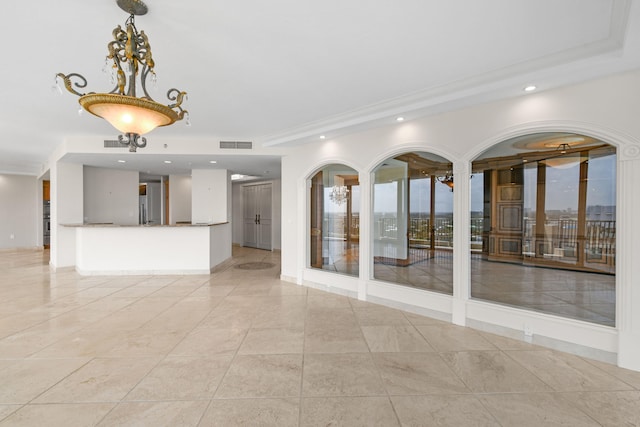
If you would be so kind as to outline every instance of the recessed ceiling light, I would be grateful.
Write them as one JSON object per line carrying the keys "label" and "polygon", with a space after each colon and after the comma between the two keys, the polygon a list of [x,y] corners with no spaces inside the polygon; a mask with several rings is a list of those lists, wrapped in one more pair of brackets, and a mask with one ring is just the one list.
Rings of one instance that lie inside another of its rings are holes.
{"label": "recessed ceiling light", "polygon": [[166,164],[170,164],[173,162],[169,160],[165,160],[164,163]]}
{"label": "recessed ceiling light", "polygon": [[397,122],[401,122],[405,120],[404,117],[400,116],[401,117],[397,117],[396,120]]}
{"label": "recessed ceiling light", "polygon": [[325,135],[321,135],[320,138],[321,139],[323,140],[327,138],[326,137]]}
{"label": "recessed ceiling light", "polygon": [[522,89],[526,92],[531,92],[536,90],[537,88],[537,86],[533,85],[529,85],[523,88],[525,89]]}
{"label": "recessed ceiling light", "polygon": [[216,164],[218,162],[214,160],[210,160],[209,163],[214,164]]}
{"label": "recessed ceiling light", "polygon": [[126,163],[126,160],[119,160],[116,162],[121,163]]}

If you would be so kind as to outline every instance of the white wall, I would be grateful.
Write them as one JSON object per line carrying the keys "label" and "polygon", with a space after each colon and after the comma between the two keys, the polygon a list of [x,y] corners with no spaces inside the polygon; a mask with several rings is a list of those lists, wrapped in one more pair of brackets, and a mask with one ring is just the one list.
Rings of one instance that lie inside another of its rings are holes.
{"label": "white wall", "polygon": [[[282,184],[281,180],[269,180],[267,181],[260,181],[252,182],[245,185],[253,185],[265,183],[272,183],[272,248],[277,250],[281,249],[282,217]],[[242,187],[246,184],[240,183],[234,183],[232,193],[232,238],[233,244],[242,245],[243,241],[243,207],[244,209]]]}
{"label": "white wall", "polygon": [[[640,223],[637,218],[640,202],[640,122],[636,117],[640,109],[640,72],[632,72],[559,89],[539,92],[461,110],[399,123],[390,118],[389,126],[292,148],[282,161],[282,225],[282,277],[299,282],[337,287],[362,299],[374,298],[409,307],[443,312],[456,324],[485,324],[522,331],[523,321],[535,325],[535,333],[551,342],[571,344],[604,359],[614,355],[620,365],[640,371],[640,292],[634,291],[640,272],[640,265],[635,258],[640,251]],[[625,231],[618,234],[617,283],[618,311],[617,328],[607,328],[567,319],[558,320],[552,317],[470,300],[469,213],[469,182],[470,161],[483,151],[510,137],[545,131],[570,131],[597,137],[618,147],[618,228]],[[373,281],[371,257],[369,253],[370,237],[365,231],[370,220],[370,173],[377,164],[390,157],[407,151],[426,151],[441,155],[453,162],[456,185],[454,196],[454,296],[444,296]],[[336,274],[308,269],[306,263],[308,250],[307,233],[308,214],[306,181],[314,171],[329,163],[343,163],[359,171],[362,188],[360,278],[337,278]]]}
{"label": "white wall", "polygon": [[84,196],[83,189],[84,184],[83,175],[83,165],[58,161],[53,161],[50,170],[51,216],[51,239],[50,264],[55,268],[75,266],[76,237],[74,228],[64,227],[63,224],[77,224],[83,222],[83,200]]}
{"label": "white wall", "polygon": [[130,225],[138,223],[139,173],[135,171],[130,171],[84,166],[84,223],[111,223],[121,225]]}
{"label": "white wall", "polygon": [[176,224],[176,222],[182,222],[186,221],[190,222],[192,218],[192,181],[191,176],[183,175],[170,175],[169,180],[169,210],[170,224]]}
{"label": "white wall", "polygon": [[243,241],[243,209],[242,190],[242,186],[239,182],[232,185],[232,216],[231,214],[232,222],[232,241],[234,245],[242,245]]}
{"label": "white wall", "polygon": [[38,232],[43,227],[38,223],[42,222],[42,208],[38,204],[42,205],[42,192],[38,190],[38,186],[43,184],[35,177],[18,175],[0,174],[0,249],[27,248],[34,248],[39,245]]}
{"label": "white wall", "polygon": [[219,223],[229,221],[230,201],[231,201],[230,182],[228,171],[223,169],[209,170],[194,169],[191,176],[192,180],[192,219],[193,223]]}

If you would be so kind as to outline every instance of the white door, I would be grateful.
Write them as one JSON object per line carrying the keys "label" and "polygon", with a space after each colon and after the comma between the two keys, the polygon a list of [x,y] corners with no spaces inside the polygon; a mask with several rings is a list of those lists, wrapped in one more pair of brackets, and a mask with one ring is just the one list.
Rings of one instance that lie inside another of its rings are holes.
{"label": "white door", "polygon": [[257,241],[257,247],[261,249],[271,250],[272,234],[272,214],[271,210],[272,204],[272,184],[257,185],[257,210],[258,214]]}
{"label": "white door", "polygon": [[243,194],[243,246],[252,247],[257,247],[257,234],[258,214],[256,208],[257,200],[256,193],[256,186],[246,186],[242,188]]}
{"label": "white door", "polygon": [[271,208],[272,202],[272,183],[264,184],[248,186],[243,187],[243,246],[271,250],[272,220]]}

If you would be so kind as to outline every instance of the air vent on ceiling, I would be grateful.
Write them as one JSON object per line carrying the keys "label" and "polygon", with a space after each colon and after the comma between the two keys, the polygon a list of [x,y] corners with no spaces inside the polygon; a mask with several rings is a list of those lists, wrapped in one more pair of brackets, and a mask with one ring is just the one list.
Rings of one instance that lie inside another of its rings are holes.
{"label": "air vent on ceiling", "polygon": [[252,142],[250,141],[220,141],[220,148],[223,149],[252,149]]}
{"label": "air vent on ceiling", "polygon": [[104,148],[121,148],[126,147],[126,146],[122,144],[117,140],[104,140]]}

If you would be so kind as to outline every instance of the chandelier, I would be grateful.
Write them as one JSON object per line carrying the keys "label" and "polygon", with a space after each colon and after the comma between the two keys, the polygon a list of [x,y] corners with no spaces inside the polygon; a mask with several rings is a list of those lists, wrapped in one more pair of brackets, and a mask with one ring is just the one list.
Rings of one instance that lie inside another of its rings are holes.
{"label": "chandelier", "polygon": [[[147,14],[148,8],[141,0],[117,0],[118,6],[131,15],[125,22],[125,30],[119,25],[112,32],[114,40],[108,43],[108,54],[106,58],[105,69],[111,64],[112,83],[116,85],[109,93],[79,92],[76,88],[83,89],[87,84],[87,80],[81,75],[76,73],[66,74],[60,73],[56,75],[56,83],[61,79],[68,91],[78,96],[81,107],[92,114],[104,119],[122,133],[117,140],[132,152],[147,145],[146,137],[140,136],[147,133],[158,127],[170,125],[186,116],[187,125],[190,125],[188,112],[181,107],[182,103],[186,98],[186,92],[173,88],[167,92],[167,99],[173,103],[164,105],[154,101],[147,91],[147,77],[155,82],[154,62],[148,38],[144,31],[138,31],[135,25],[134,16]],[[137,96],[137,83],[142,91],[141,97]]]}
{"label": "chandelier", "polygon": [[571,144],[561,143],[557,147],[552,156],[545,159],[538,160],[547,166],[558,169],[566,169],[578,165],[583,162],[587,161],[587,158],[582,156],[580,152],[573,151],[567,154],[567,151],[572,149]]}
{"label": "chandelier", "polygon": [[334,185],[331,189],[329,196],[330,200],[335,204],[340,205],[346,201],[348,197],[349,189],[345,186],[340,186]]}
{"label": "chandelier", "polygon": [[454,178],[452,173],[447,173],[443,176],[441,176],[437,177],[437,180],[441,183],[448,186],[451,190],[453,193],[454,189]]}

